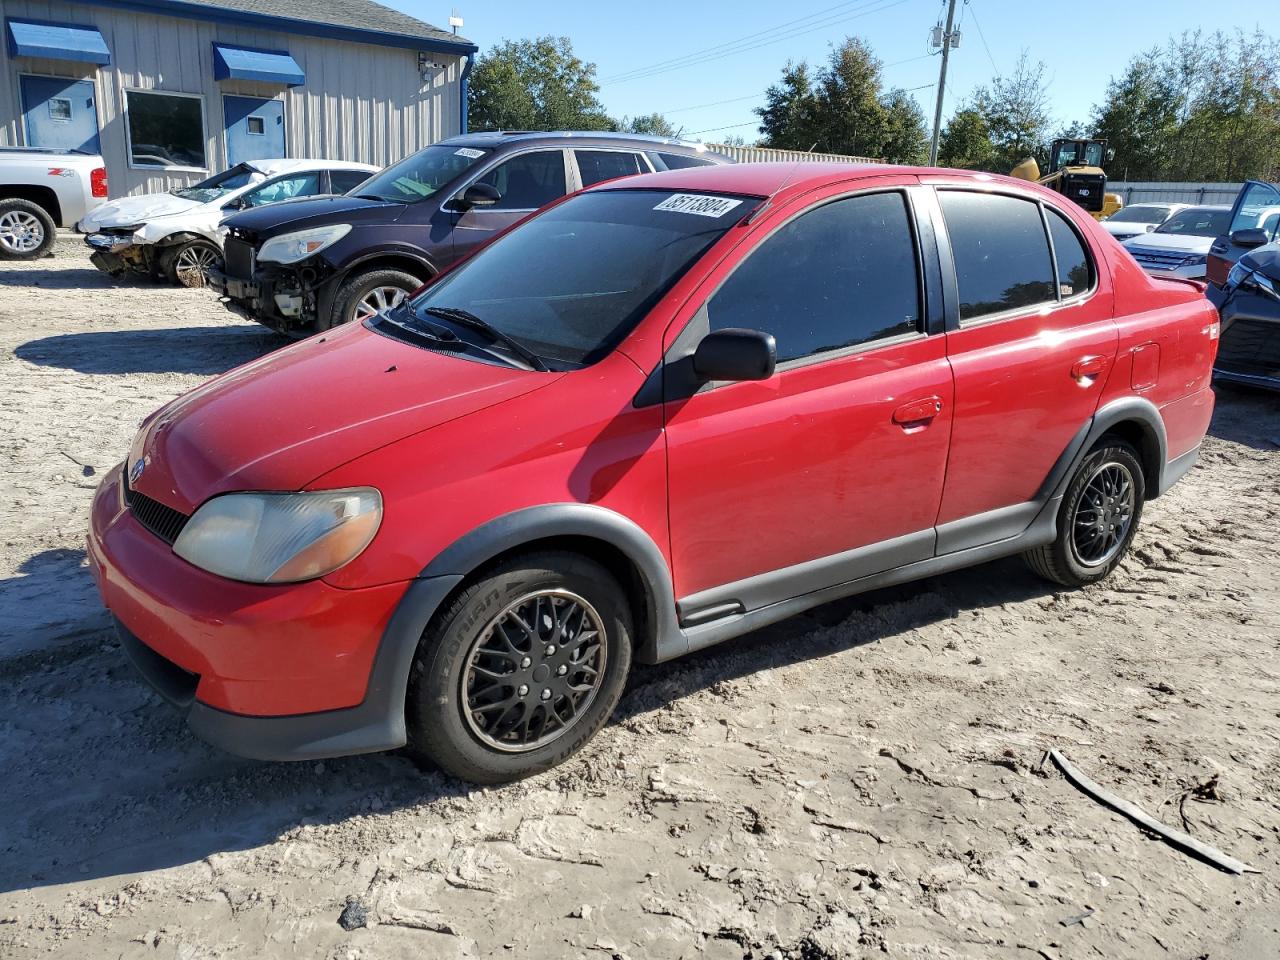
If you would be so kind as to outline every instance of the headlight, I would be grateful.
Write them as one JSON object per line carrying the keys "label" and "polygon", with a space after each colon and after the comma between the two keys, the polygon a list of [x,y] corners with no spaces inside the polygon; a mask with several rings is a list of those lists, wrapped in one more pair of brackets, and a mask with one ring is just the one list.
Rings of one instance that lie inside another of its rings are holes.
{"label": "headlight", "polygon": [[1271,298],[1280,300],[1280,289],[1276,283],[1269,277],[1258,271],[1254,271],[1250,280],[1260,291]]}
{"label": "headlight", "polygon": [[258,583],[289,583],[318,578],[352,561],[370,543],[382,519],[381,493],[369,487],[340,490],[287,494],[265,493],[235,493],[214,497],[198,508],[174,543],[173,552],[197,567],[234,580]]}
{"label": "headlight", "polygon": [[264,243],[257,255],[257,260],[289,264],[298,262],[328,247],[346,235],[352,229],[350,224],[336,224],[285,234],[272,238]]}
{"label": "headlight", "polygon": [[1248,277],[1251,272],[1249,268],[1238,262],[1236,262],[1231,268],[1228,274],[1226,282],[1226,287],[1233,288],[1240,286],[1243,281]]}

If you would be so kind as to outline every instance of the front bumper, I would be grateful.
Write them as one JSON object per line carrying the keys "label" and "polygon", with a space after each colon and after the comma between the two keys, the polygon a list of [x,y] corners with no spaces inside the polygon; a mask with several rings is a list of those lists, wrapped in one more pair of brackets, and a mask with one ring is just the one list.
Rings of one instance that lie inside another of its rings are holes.
{"label": "front bumper", "polygon": [[[243,584],[204,572],[175,556],[168,544],[139,524],[123,502],[119,468],[109,472],[94,497],[88,543],[90,566],[105,603],[115,619],[124,648],[149,684],[185,713],[190,726],[199,736],[235,754],[266,759],[302,759],[391,749],[404,744],[404,682],[387,673],[384,639],[401,609],[409,584],[398,583],[353,590],[338,589],[320,580],[285,586]],[[414,635],[410,626],[397,628],[395,650],[399,656],[408,636],[420,637],[424,619]]]}
{"label": "front bumper", "polygon": [[1220,380],[1280,391],[1280,304],[1259,294],[1237,289],[1229,292],[1218,290],[1211,286],[1209,290],[1210,299],[1219,307],[1221,322],[1219,346],[1214,368],[1215,377]]}

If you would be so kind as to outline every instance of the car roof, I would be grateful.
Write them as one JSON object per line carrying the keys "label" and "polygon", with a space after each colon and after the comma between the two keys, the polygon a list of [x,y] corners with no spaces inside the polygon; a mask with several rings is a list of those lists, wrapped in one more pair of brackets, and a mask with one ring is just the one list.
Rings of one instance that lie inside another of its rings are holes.
{"label": "car roof", "polygon": [[712,153],[704,143],[658,136],[605,131],[488,131],[464,134],[437,142],[442,145],[455,146],[467,145],[492,147],[500,144],[513,143],[559,142],[567,139],[627,144],[638,146],[678,148],[695,152]]}
{"label": "car roof", "polygon": [[247,165],[269,177],[300,169],[355,169],[372,172],[381,169],[374,165],[356,162],[322,159],[275,158],[247,161]]}
{"label": "car roof", "polygon": [[1233,208],[1229,205],[1187,205],[1186,209],[1195,212],[1230,212]]}
{"label": "car roof", "polygon": [[997,175],[968,171],[871,163],[802,161],[789,162],[751,163],[693,167],[608,181],[590,189],[683,189],[771,197],[784,191],[799,192],[832,183],[889,175],[914,176],[942,175],[1027,189],[1040,189],[1033,182]]}

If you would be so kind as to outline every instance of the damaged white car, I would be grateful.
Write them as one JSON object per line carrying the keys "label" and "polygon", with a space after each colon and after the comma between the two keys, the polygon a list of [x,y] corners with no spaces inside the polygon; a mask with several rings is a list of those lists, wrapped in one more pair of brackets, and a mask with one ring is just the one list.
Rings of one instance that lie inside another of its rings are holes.
{"label": "damaged white car", "polygon": [[223,265],[218,228],[225,217],[250,208],[292,199],[347,193],[380,168],[356,162],[296,159],[266,159],[240,163],[197,184],[168,193],[126,197],[105,204],[83,218],[76,226],[94,252],[90,259],[99,270],[114,276],[130,273],[151,276],[187,286],[204,286],[206,269]]}

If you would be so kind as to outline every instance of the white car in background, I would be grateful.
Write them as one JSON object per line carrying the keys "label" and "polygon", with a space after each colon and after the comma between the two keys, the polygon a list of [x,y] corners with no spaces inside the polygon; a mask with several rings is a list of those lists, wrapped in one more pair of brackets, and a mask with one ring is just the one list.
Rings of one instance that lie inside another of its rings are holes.
{"label": "white car in background", "polygon": [[1227,230],[1231,216],[1230,206],[1190,206],[1176,213],[1149,233],[1144,233],[1127,240],[1122,244],[1144,269],[1150,274],[1202,280],[1206,274],[1206,265],[1209,249],[1215,238]]}
{"label": "white car in background", "polygon": [[1127,206],[1101,222],[1101,226],[1120,242],[1142,234],[1152,232],[1173,215],[1191,206],[1190,204],[1144,202]]}
{"label": "white car in background", "polygon": [[218,229],[224,218],[246,209],[287,200],[346,193],[379,169],[372,165],[342,161],[295,159],[269,159],[244,162],[192,186],[165,193],[126,197],[105,204],[81,219],[77,226],[94,252],[90,259],[99,270],[114,276],[129,273],[156,276],[186,286],[204,286],[206,268],[222,266],[222,251]]}
{"label": "white car in background", "polygon": [[107,172],[102,157],[80,151],[23,147],[0,147],[0,260],[27,260],[49,255],[55,242],[57,226],[69,227],[105,202],[108,190]]}

